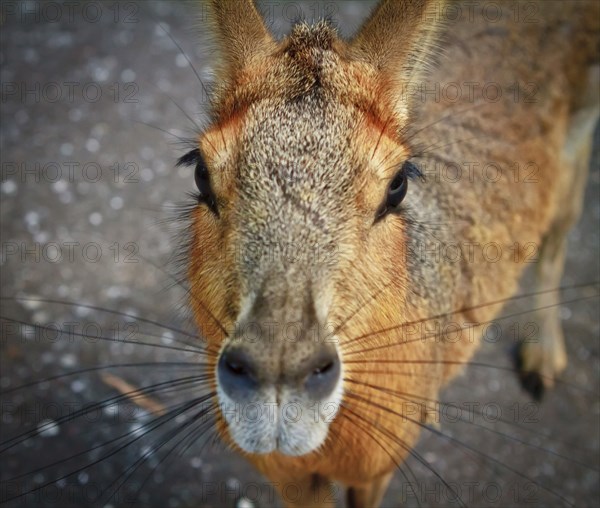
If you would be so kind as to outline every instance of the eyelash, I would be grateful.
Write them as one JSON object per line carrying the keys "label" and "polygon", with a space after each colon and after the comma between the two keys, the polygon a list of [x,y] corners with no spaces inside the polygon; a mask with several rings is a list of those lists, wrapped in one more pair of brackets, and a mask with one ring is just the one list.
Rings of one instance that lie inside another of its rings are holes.
{"label": "eyelash", "polygon": [[386,193],[385,200],[376,213],[375,222],[377,222],[385,217],[389,213],[393,213],[398,211],[401,204],[406,196],[408,188],[408,180],[417,177],[423,178],[422,174],[416,165],[407,160],[403,164],[399,171],[395,175],[388,187]]}
{"label": "eyelash", "polygon": [[[388,213],[392,213],[398,210],[405,197],[407,192],[408,180],[418,177],[424,179],[423,175],[417,166],[408,160],[403,163],[401,168],[395,175],[387,189],[385,200],[376,213],[375,222],[377,222],[385,217]],[[195,165],[195,182],[199,192],[198,197],[198,202],[206,204],[213,213],[218,216],[219,214],[216,200],[210,184],[210,176],[202,155],[199,149],[194,149],[178,159],[176,166],[190,166]]]}
{"label": "eyelash", "polygon": [[206,204],[213,213],[218,216],[219,214],[216,199],[211,187],[209,173],[201,153],[199,149],[195,149],[180,157],[175,166],[190,166],[195,165],[195,171],[194,175],[196,186],[198,190],[198,202],[201,203]]}

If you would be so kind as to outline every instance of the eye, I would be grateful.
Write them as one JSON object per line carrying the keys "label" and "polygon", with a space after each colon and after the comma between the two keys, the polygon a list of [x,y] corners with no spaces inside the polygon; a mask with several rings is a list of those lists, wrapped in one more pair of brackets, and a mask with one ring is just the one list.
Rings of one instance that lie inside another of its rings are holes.
{"label": "eye", "polygon": [[403,167],[395,176],[389,186],[386,201],[386,205],[388,209],[397,208],[403,200],[407,193],[408,177]]}
{"label": "eye", "polygon": [[195,149],[181,157],[177,162],[177,166],[190,166],[195,164],[195,171],[194,176],[195,182],[198,192],[197,198],[199,203],[204,203],[218,216],[218,210],[215,197],[211,187],[209,171],[199,149]]}
{"label": "eye", "polygon": [[196,164],[194,176],[197,189],[202,197],[209,196],[212,192],[210,184],[210,180],[208,172],[203,160],[199,159]]}
{"label": "eye", "polygon": [[417,167],[412,163],[406,160],[401,168],[394,177],[388,187],[386,197],[384,202],[379,209],[376,215],[376,221],[381,220],[386,214],[396,212],[406,195],[408,187],[408,177],[421,176],[421,174]]}

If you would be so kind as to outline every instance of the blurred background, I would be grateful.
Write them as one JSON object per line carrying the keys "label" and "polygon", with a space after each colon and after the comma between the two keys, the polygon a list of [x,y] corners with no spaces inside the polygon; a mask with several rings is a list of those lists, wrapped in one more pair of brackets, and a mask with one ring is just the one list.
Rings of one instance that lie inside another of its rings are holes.
{"label": "blurred background", "polygon": [[[175,349],[195,331],[186,311],[186,294],[176,275],[178,267],[170,261],[181,240],[182,221],[170,221],[193,188],[192,168],[175,168],[175,163],[203,121],[208,101],[195,73],[210,86],[212,52],[205,36],[205,11],[196,1],[78,2],[3,1],[1,5],[1,206],[1,391],[0,501],[9,506],[154,506],[159,507],[280,506],[273,487],[242,458],[214,442],[212,429],[191,438],[163,459],[175,441],[156,448],[166,434],[141,432],[152,419],[150,403],[116,399],[121,392],[197,372],[197,353]],[[596,506],[600,493],[599,458],[599,341],[598,298],[561,306],[570,363],[561,382],[538,404],[522,391],[512,369],[511,351],[527,320],[500,319],[501,338],[485,341],[474,362],[499,365],[504,369],[470,367],[440,397],[459,406],[468,400],[492,416],[472,423],[445,418],[440,429],[469,449],[425,431],[416,450],[444,480],[412,458],[387,493],[384,506],[461,506],[447,485],[459,491],[466,506],[569,506],[545,487],[577,506]],[[599,281],[600,176],[597,132],[583,216],[572,235],[563,285]],[[298,18],[330,17],[344,35],[351,34],[368,13],[374,2],[280,2],[261,4],[272,29],[281,35]],[[195,392],[189,388],[155,395],[166,406]],[[565,293],[564,300],[594,296],[598,289],[586,288]],[[516,301],[505,313],[521,311],[531,302]],[[81,418],[68,418],[87,406]]]}

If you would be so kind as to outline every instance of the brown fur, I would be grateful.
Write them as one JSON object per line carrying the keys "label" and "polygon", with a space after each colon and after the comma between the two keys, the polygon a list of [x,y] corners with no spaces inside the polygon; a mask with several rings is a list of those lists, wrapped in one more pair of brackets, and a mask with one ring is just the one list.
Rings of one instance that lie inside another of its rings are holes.
{"label": "brown fur", "polygon": [[[189,270],[195,318],[216,354],[227,335],[215,321],[232,330],[244,295],[251,290],[264,291],[263,318],[289,316],[315,294],[332,301],[325,321],[338,324],[353,316],[337,333],[345,370],[343,405],[322,448],[305,456],[253,455],[248,458],[273,481],[303,483],[307,493],[298,504],[314,503],[313,493],[326,494],[329,479],[351,487],[354,506],[376,506],[393,471],[417,441],[420,427],[402,416],[402,400],[389,394],[395,391],[430,400],[476,351],[479,327],[461,331],[458,340],[421,340],[415,326],[383,333],[372,332],[449,313],[435,321],[440,325],[490,322],[502,305],[473,307],[512,296],[523,267],[523,250],[515,263],[513,246],[542,245],[557,223],[570,225],[579,212],[567,193],[577,164],[563,155],[575,114],[588,105],[579,100],[586,88],[589,67],[598,62],[598,2],[544,2],[538,12],[539,23],[517,23],[508,16],[492,26],[477,15],[473,22],[440,23],[441,3],[433,1],[384,0],[352,42],[343,42],[327,24],[297,25],[287,39],[275,44],[249,0],[211,1],[218,43],[221,49],[220,87],[214,100],[213,123],[200,140],[220,209],[219,218],[200,205],[195,212]],[[427,174],[434,164],[495,162],[505,168],[534,161],[538,168],[537,183],[526,183],[506,169],[497,182],[486,181],[480,170],[456,183],[430,175],[426,181],[410,181],[403,212],[374,224],[375,213],[385,196],[388,183],[405,160],[424,151],[419,163]],[[504,96],[496,102],[480,100],[419,100],[419,87],[471,81],[500,83]],[[277,256],[267,263],[269,245],[291,241],[300,260],[289,264]],[[463,262],[416,254],[459,241]],[[503,258],[493,263],[483,259],[478,249],[471,261],[467,244],[484,245],[493,242],[502,248]],[[536,102],[515,101],[509,86],[515,82],[537,84]],[[320,248],[334,246],[335,255],[315,264],[312,254]],[[237,255],[255,241],[265,249],[243,261]],[[304,174],[288,184],[285,178],[297,163]],[[548,369],[534,360],[531,367],[552,375],[560,368]],[[281,315],[275,311],[282,294],[288,295]],[[427,66],[435,54],[439,64],[427,75]],[[232,444],[223,421],[219,424],[225,439]],[[403,340],[405,344],[376,349]],[[367,430],[378,428],[375,440]],[[393,445],[392,435],[404,443]]]}

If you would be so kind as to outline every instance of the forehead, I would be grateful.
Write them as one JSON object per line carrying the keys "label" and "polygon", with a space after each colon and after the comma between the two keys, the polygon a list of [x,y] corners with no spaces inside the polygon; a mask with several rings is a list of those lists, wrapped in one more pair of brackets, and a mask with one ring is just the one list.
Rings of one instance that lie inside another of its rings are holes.
{"label": "forehead", "polygon": [[201,145],[210,162],[218,187],[232,205],[231,226],[238,231],[247,230],[249,234],[277,232],[276,236],[295,236],[290,225],[312,228],[316,224],[315,232],[339,229],[347,217],[363,210],[367,214],[378,206],[384,179],[393,176],[395,160],[401,157],[395,128],[375,86],[372,69],[347,57],[344,47],[331,28],[321,24],[314,27],[297,26],[278,51],[241,70],[235,81],[223,88],[217,99],[217,114],[212,127],[205,135]]}
{"label": "forehead", "polygon": [[349,187],[360,163],[354,141],[354,125],[358,119],[357,112],[319,93],[313,93],[291,101],[264,101],[251,107],[246,117],[239,148],[238,178],[251,188],[256,184],[269,187],[278,186],[290,190],[313,189],[314,191],[335,189],[339,192]]}
{"label": "forehead", "polygon": [[254,104],[247,113],[239,142],[235,173],[237,182],[236,186],[235,223],[239,234],[249,242],[269,246],[273,244],[294,244],[298,250],[312,249],[331,240],[350,211],[351,189],[355,183],[361,162],[353,145],[352,122],[354,112],[315,92],[292,101],[264,101]]}

